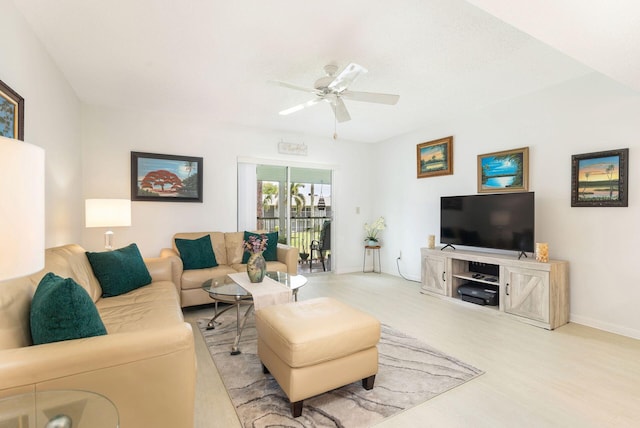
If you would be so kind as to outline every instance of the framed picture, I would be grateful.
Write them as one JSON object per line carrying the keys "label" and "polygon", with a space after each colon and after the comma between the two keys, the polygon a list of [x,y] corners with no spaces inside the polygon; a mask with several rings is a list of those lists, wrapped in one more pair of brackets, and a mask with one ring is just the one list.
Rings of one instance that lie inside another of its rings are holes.
{"label": "framed picture", "polygon": [[421,178],[453,174],[453,136],[444,138],[423,143],[417,145],[417,178]]}
{"label": "framed picture", "polygon": [[3,82],[0,80],[0,136],[24,140],[24,99]]}
{"label": "framed picture", "polygon": [[612,207],[628,207],[628,160],[629,148],[599,152],[597,152],[572,156],[571,192],[571,207],[593,206]]}
{"label": "framed picture", "polygon": [[135,152],[131,152],[131,200],[136,201],[190,202],[203,202],[203,158],[183,156]]}
{"label": "framed picture", "polygon": [[525,147],[516,149],[478,155],[477,160],[477,178],[478,193],[519,192],[528,191],[528,172],[529,151],[528,147]]}

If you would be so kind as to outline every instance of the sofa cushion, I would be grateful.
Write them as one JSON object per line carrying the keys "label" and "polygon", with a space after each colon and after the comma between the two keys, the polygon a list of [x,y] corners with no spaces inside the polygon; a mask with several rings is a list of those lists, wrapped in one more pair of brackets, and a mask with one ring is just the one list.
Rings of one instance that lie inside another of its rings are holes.
{"label": "sofa cushion", "polygon": [[70,278],[64,279],[52,273],[47,273],[40,282],[33,296],[30,313],[30,326],[34,345],[108,334],[94,303],[87,291]]}
{"label": "sofa cushion", "polygon": [[[252,236],[259,238],[264,234],[267,238],[267,244],[266,248],[263,253],[264,261],[277,261],[277,252],[278,236],[278,232],[273,232],[261,234],[245,231],[244,234],[244,241],[248,241],[248,239]],[[242,261],[243,265],[247,263],[251,254],[245,251],[243,255]]]}
{"label": "sofa cushion", "polygon": [[132,332],[144,330],[156,330],[171,326],[184,321],[175,284],[170,281],[154,281],[151,286],[139,288],[128,293],[105,299],[100,299],[96,304],[97,309],[104,324],[110,334]]}
{"label": "sofa cushion", "polygon": [[111,251],[95,253],[93,252],[86,252],[87,257],[98,280],[102,288],[103,293],[102,297],[108,297],[117,296],[151,283],[152,279],[136,244],[134,243],[126,247]]}
{"label": "sofa cushion", "polygon": [[45,265],[43,270],[29,277],[34,280],[34,285],[38,284],[46,272],[53,272],[64,278],[71,278],[86,290],[95,302],[102,297],[102,289],[94,273],[86,255],[86,250],[79,245],[75,244],[68,244],[66,245],[45,249]]}
{"label": "sofa cushion", "polygon": [[32,343],[29,321],[31,302],[37,283],[32,283],[31,278],[23,277],[6,281],[0,283],[0,350],[24,347],[31,345]]}
{"label": "sofa cushion", "polygon": [[175,244],[183,263],[183,270],[189,270],[216,267],[218,264],[212,246],[210,235],[207,234],[197,239],[187,239],[175,238]]}

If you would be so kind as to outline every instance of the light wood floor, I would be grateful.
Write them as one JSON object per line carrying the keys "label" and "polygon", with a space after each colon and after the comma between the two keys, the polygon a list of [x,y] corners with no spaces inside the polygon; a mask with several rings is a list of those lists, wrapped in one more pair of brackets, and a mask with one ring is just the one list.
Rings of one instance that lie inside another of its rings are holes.
{"label": "light wood floor", "polygon": [[[379,427],[640,427],[640,341],[571,323],[554,331],[549,331],[525,324],[489,309],[458,301],[452,301],[421,294],[418,283],[383,274],[339,274],[309,274],[309,284],[298,293],[300,300],[329,295],[375,315],[382,322],[422,340],[430,345],[487,372],[482,376],[383,422]],[[198,381],[196,395],[196,428],[225,427],[240,427],[239,422],[198,330],[194,327],[198,362]],[[185,310],[185,317],[189,322],[212,314],[212,306]]]}

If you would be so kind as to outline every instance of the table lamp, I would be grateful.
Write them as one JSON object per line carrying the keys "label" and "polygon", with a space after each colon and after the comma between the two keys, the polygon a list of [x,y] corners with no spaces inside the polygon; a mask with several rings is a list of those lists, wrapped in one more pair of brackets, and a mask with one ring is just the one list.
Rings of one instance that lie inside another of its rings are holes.
{"label": "table lamp", "polygon": [[[85,202],[85,217],[86,227],[106,227],[106,228],[131,226],[131,201],[128,199],[87,199]],[[113,250],[113,231],[107,230],[105,233],[105,249],[109,250]]]}
{"label": "table lamp", "polygon": [[40,147],[21,141],[0,136],[0,181],[3,185],[2,198],[0,198],[0,235],[2,242],[0,249],[0,280],[6,280],[23,276],[39,271],[44,267],[44,238],[45,234],[44,215],[45,184],[44,175],[44,150]]}

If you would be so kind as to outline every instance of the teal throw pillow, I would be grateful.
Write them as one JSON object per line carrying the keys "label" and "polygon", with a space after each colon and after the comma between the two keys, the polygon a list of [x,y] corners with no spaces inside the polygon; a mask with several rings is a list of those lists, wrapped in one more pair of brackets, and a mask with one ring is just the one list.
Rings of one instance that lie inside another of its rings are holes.
{"label": "teal throw pillow", "polygon": [[[264,261],[277,261],[277,252],[278,236],[278,232],[272,232],[263,234],[267,237],[267,246],[263,253]],[[248,241],[251,236],[256,236],[254,237],[259,238],[263,235],[261,234],[254,233],[246,231],[244,233],[244,241]],[[242,263],[246,264],[251,254],[245,251],[244,251]]]}
{"label": "teal throw pillow", "polygon": [[136,244],[134,243],[128,246],[123,248],[105,252],[85,252],[94,272],[102,288],[103,293],[102,297],[111,297],[120,295],[152,283],[152,279]]}
{"label": "teal throw pillow", "polygon": [[30,313],[30,326],[32,338],[34,345],[104,335],[108,334],[94,303],[86,290],[70,278],[64,279],[52,273],[47,273],[40,282],[33,296]]}
{"label": "teal throw pillow", "polygon": [[186,239],[176,238],[175,243],[183,263],[183,269],[186,270],[198,269],[214,267],[218,266],[212,246],[210,235],[206,234],[200,238],[191,240],[192,239]]}

